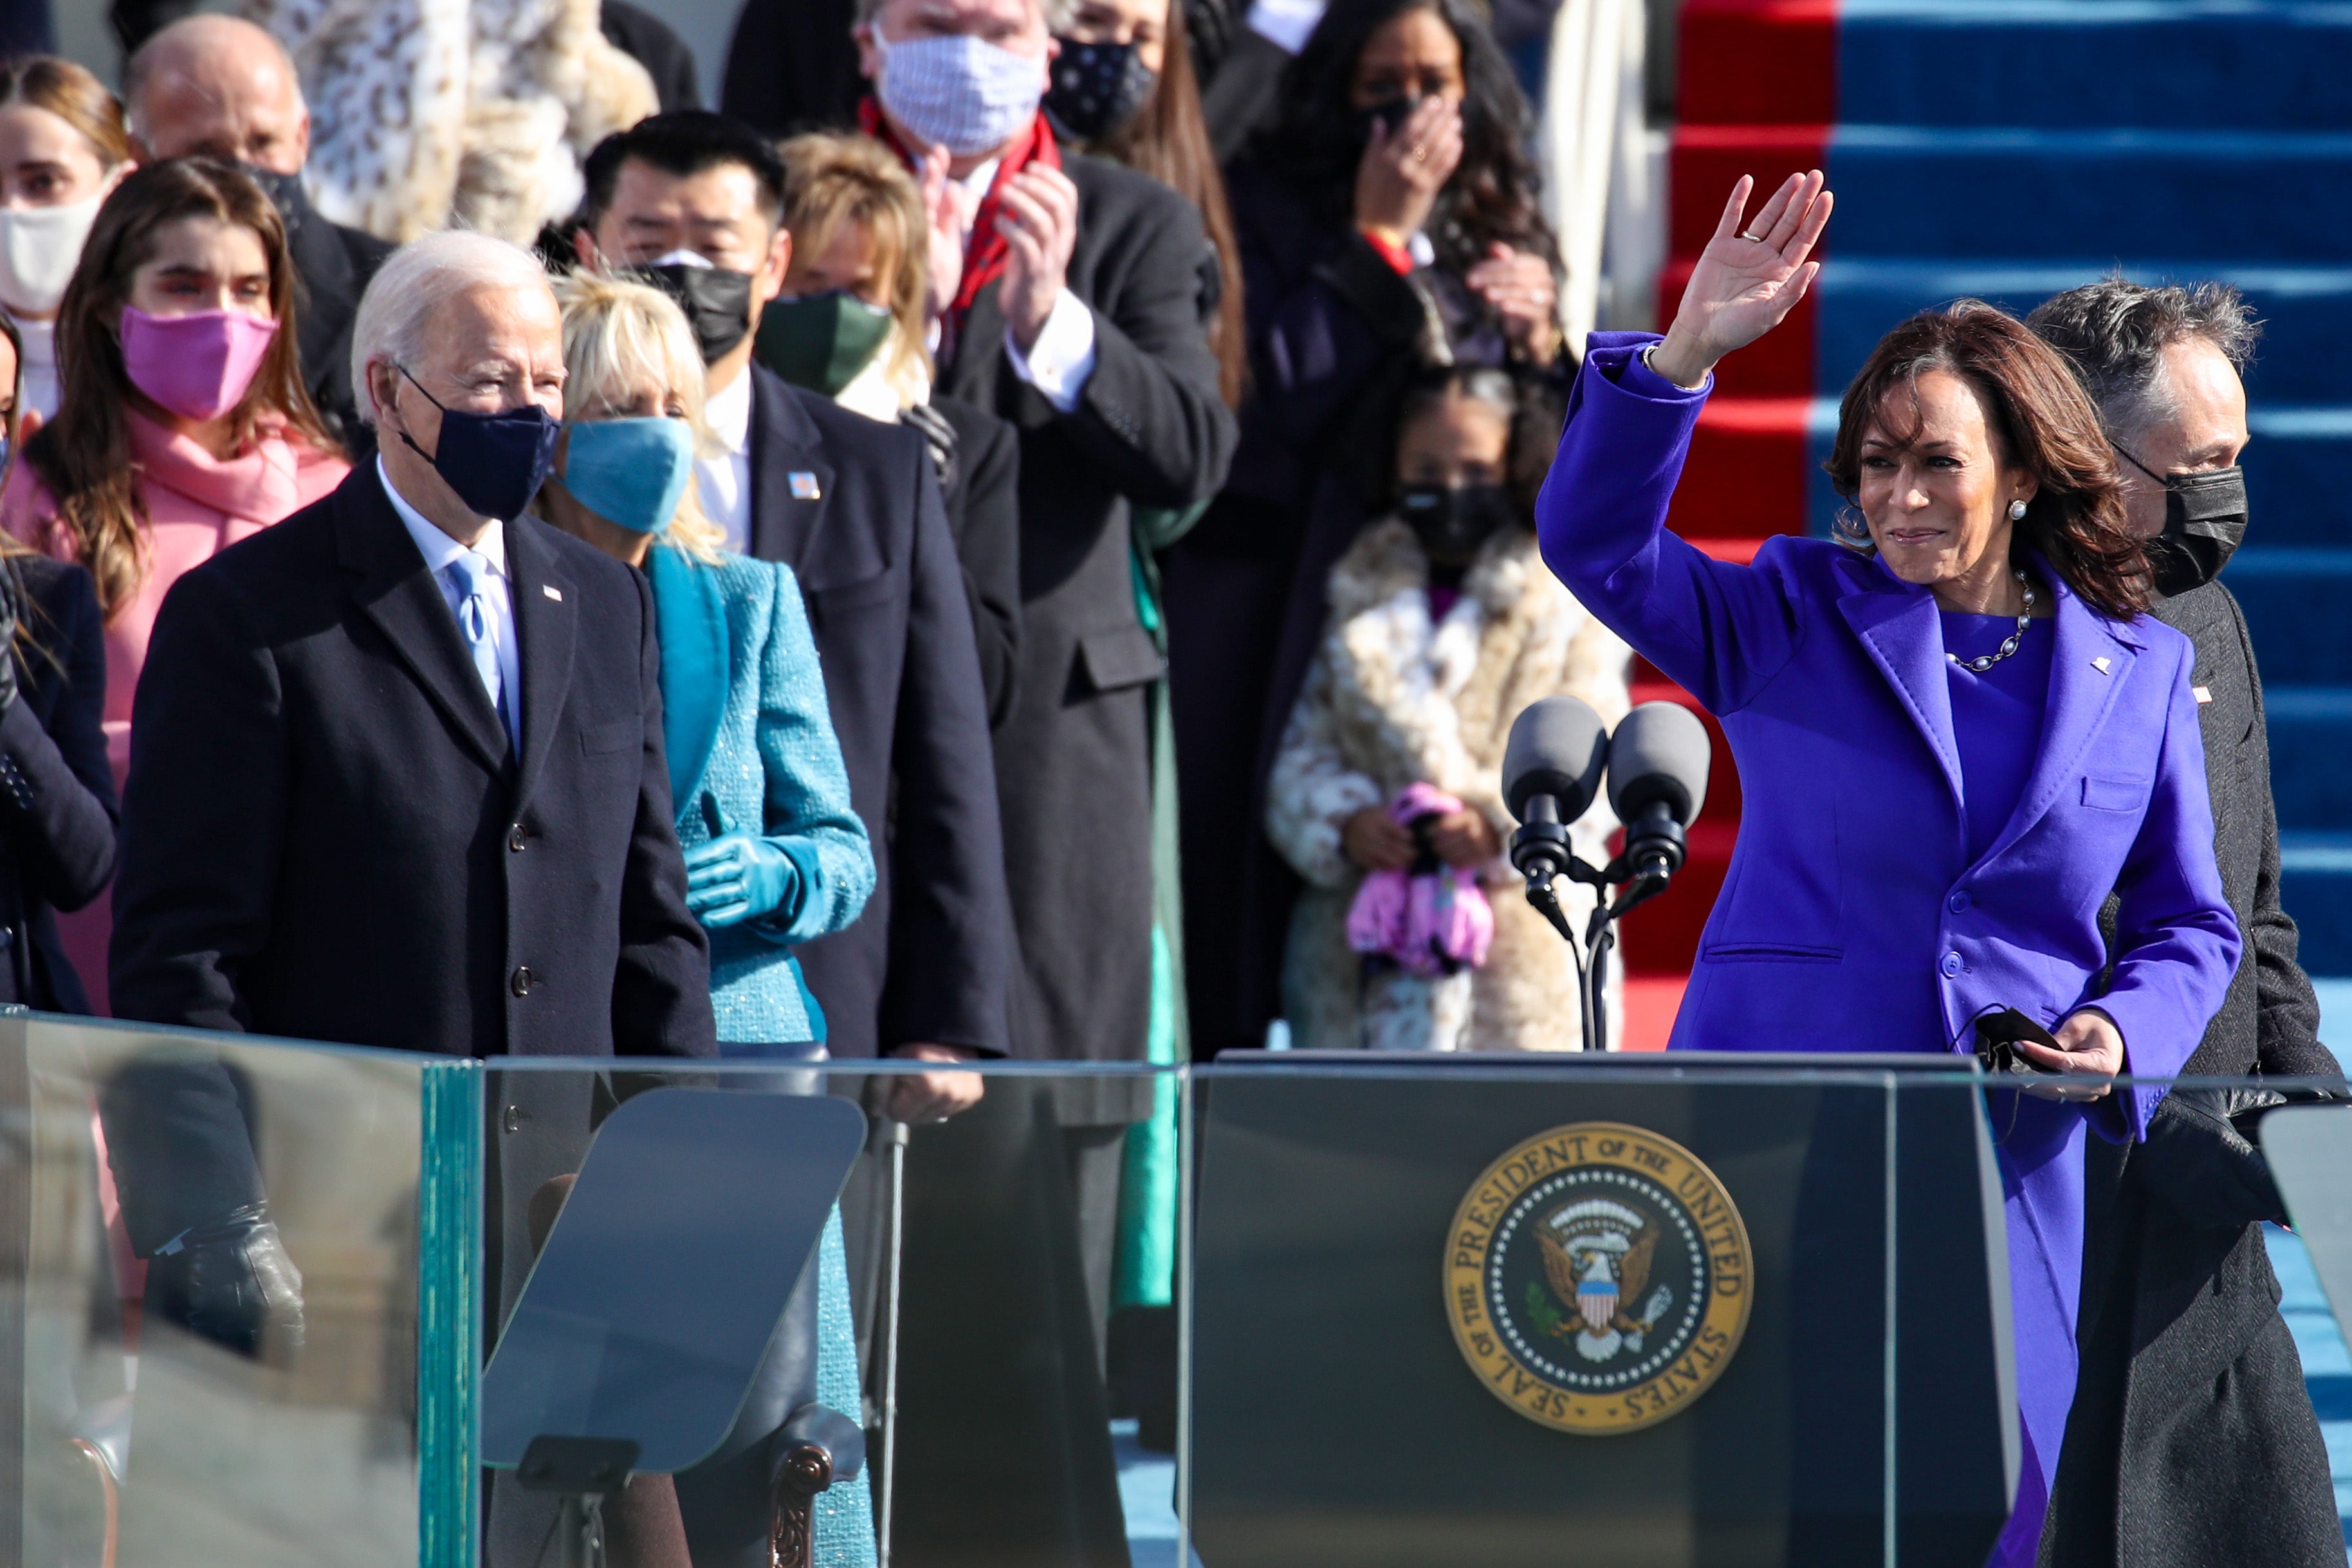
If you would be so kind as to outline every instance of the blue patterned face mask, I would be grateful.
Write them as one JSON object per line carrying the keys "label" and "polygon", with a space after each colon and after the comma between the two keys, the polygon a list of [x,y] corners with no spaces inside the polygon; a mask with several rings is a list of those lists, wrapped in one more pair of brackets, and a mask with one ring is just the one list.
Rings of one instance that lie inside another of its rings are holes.
{"label": "blue patterned face mask", "polygon": [[575,499],[606,521],[634,532],[656,535],[668,527],[693,476],[694,453],[692,430],[685,420],[656,415],[571,423],[562,485]]}
{"label": "blue patterned face mask", "polygon": [[880,103],[922,146],[941,145],[958,158],[985,152],[1006,142],[1035,116],[1045,84],[1043,59],[1018,54],[971,36],[931,36],[887,43],[877,24],[871,35],[883,65],[876,93]]}

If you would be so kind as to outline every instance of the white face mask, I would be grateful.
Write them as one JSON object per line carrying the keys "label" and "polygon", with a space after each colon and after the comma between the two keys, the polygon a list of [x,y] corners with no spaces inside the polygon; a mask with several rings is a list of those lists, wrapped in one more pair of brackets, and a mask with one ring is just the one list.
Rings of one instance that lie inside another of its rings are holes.
{"label": "white face mask", "polygon": [[0,210],[0,302],[19,316],[47,317],[58,309],[100,206],[112,186],[81,202],[57,206]]}
{"label": "white face mask", "polygon": [[1045,89],[1044,62],[969,36],[920,37],[893,44],[884,39],[877,22],[871,34],[883,65],[876,93],[880,102],[921,145],[917,153],[936,143],[960,158],[983,152],[1006,141],[1034,117]]}

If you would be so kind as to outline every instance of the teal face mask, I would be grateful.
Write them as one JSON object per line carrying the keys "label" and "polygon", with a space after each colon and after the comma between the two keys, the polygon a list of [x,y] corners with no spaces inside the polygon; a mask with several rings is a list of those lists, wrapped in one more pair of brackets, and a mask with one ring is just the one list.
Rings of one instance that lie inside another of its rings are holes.
{"label": "teal face mask", "polygon": [[658,534],[669,525],[694,472],[693,431],[685,420],[667,417],[633,417],[568,424],[569,439],[561,484],[583,505],[614,525],[639,533]]}
{"label": "teal face mask", "polygon": [[887,309],[873,306],[843,289],[821,294],[775,300],[764,307],[754,350],[761,361],[783,380],[829,397],[835,396],[862,371],[888,338],[894,319]]}

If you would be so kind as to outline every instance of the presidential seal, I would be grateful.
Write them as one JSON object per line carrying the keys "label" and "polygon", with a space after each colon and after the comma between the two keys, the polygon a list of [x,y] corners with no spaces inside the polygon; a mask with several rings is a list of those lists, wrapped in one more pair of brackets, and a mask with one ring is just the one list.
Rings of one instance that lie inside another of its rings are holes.
{"label": "presidential seal", "polygon": [[1748,1323],[1754,1274],[1748,1238],[1737,1207],[1715,1174],[1679,1144],[1640,1128],[1613,1123],[1580,1123],[1548,1131],[1507,1151],[1484,1173],[1459,1206],[1448,1240],[1444,1269],[1447,1314],[1463,1355],[1490,1392],[1528,1418],[1566,1432],[1602,1436],[1633,1432],[1686,1409],[1727,1367]]}

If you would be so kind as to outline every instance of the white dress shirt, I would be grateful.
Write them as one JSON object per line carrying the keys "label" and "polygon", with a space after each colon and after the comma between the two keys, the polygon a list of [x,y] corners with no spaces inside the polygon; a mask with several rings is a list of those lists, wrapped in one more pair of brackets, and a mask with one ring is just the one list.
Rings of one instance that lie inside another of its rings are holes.
{"label": "white dress shirt", "polygon": [[[393,484],[379,455],[376,468],[388,498],[421,553],[463,635],[461,608],[463,593],[461,575],[449,569],[462,557],[471,555],[488,565],[482,590],[488,612],[486,619],[495,649],[499,687],[486,687],[494,709],[504,712],[509,741],[520,755],[521,718],[519,645],[502,523],[493,525],[472,548],[459,542],[414,508]],[[500,706],[501,689],[506,695],[502,710]]]}
{"label": "white dress shirt", "polygon": [[751,504],[749,446],[753,378],[748,367],[729,387],[706,398],[705,423],[723,449],[719,455],[697,458],[698,493],[706,515],[724,529],[727,549],[742,555],[751,553]]}
{"label": "white dress shirt", "polygon": [[[1076,408],[1096,362],[1096,332],[1093,312],[1065,286],[1058,294],[1034,347],[1024,356],[1008,322],[1004,332],[1004,350],[1017,377],[1036,389],[1057,412],[1068,413]],[[1000,162],[992,159],[972,169],[960,183],[972,198],[973,211],[992,188]]]}

